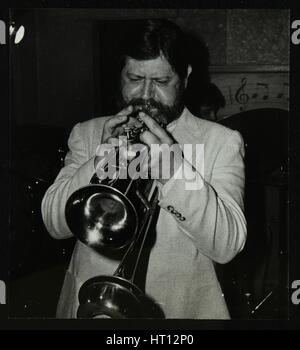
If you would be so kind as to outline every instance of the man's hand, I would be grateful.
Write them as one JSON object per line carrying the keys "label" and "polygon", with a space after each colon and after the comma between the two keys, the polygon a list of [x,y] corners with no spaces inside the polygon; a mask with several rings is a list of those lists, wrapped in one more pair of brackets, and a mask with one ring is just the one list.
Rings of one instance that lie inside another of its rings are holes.
{"label": "man's hand", "polygon": [[110,143],[116,146],[118,146],[118,138],[123,132],[123,125],[129,120],[129,116],[132,112],[133,110],[132,106],[128,106],[117,114],[106,121],[104,125],[101,143]]}
{"label": "man's hand", "polygon": [[[148,164],[144,164],[144,167],[150,167],[152,173],[159,174],[159,178],[157,180],[164,184],[173,176],[176,171],[181,165],[183,160],[181,151],[179,145],[175,144],[174,140],[170,134],[164,129],[152,118],[143,112],[140,112],[139,115],[140,119],[145,123],[149,130],[143,132],[140,136],[140,140],[144,143],[150,147],[154,144],[158,145],[161,147],[152,148],[151,153],[151,158],[149,154],[149,160]],[[170,152],[170,148],[173,146],[174,152]],[[163,167],[168,167],[167,172],[165,171]]]}
{"label": "man's hand", "polygon": [[[103,130],[101,141],[101,144],[107,144],[115,146],[119,146],[119,141],[118,137],[124,132],[123,125],[127,123],[130,117],[129,116],[133,110],[132,106],[128,106],[117,114],[106,121],[104,125]],[[101,167],[101,161],[105,161],[105,157],[102,157],[96,154],[94,161],[95,170],[100,165]],[[112,153],[113,156],[116,153]]]}

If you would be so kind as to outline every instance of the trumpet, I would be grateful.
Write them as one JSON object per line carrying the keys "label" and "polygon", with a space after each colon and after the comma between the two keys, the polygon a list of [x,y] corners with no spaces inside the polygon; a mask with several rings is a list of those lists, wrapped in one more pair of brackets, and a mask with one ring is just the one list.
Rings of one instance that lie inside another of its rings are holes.
{"label": "trumpet", "polygon": [[[143,255],[147,250],[146,243],[151,232],[153,233],[158,213],[158,191],[151,179],[131,178],[119,179],[120,166],[115,166],[114,182],[107,179],[100,179],[94,174],[90,184],[74,192],[67,201],[65,211],[66,221],[72,233],[82,242],[96,251],[100,254],[105,254],[116,251],[125,251],[118,267],[112,276],[100,275],[88,280],[81,286],[78,297],[79,301],[79,307],[77,311],[77,318],[164,318],[164,314],[160,307],[145,292],[144,287],[139,284],[139,271]],[[135,124],[129,124],[124,127],[124,135],[131,144],[137,142],[140,134],[148,128],[140,121],[138,128]],[[136,110],[133,117],[137,118],[140,110]]]}

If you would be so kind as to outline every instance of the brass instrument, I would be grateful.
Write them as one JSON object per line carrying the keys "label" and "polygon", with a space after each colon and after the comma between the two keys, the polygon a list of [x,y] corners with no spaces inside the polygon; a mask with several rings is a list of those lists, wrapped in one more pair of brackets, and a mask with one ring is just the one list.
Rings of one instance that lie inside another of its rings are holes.
{"label": "brass instrument", "polygon": [[[153,180],[136,178],[118,179],[121,164],[118,164],[113,181],[107,179],[95,181],[95,175],[92,180],[93,183],[78,190],[71,195],[67,202],[65,212],[67,224],[74,235],[81,241],[98,252],[105,254],[111,251],[122,251],[127,248],[118,267],[112,276],[100,275],[86,281],[82,286],[79,292],[79,307],[77,311],[77,318],[165,318],[162,310],[146,295],[142,286],[138,286],[138,266],[143,256],[146,246],[147,237],[156,221],[158,196],[157,190],[153,185]],[[135,143],[138,139],[140,133],[146,129],[144,125],[138,128],[134,125],[127,125],[124,129],[128,143]]]}

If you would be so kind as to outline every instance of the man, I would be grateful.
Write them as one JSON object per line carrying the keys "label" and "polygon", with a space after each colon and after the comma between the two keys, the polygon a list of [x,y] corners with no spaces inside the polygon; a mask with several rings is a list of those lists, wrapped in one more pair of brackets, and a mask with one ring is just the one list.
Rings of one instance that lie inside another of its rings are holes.
{"label": "man", "polygon": [[[159,189],[159,202],[160,210],[156,226],[156,240],[151,251],[148,264],[145,289],[147,293],[162,309],[167,318],[202,319],[227,319],[229,315],[223,295],[214,268],[215,263],[225,263],[231,260],[244,246],[246,235],[246,226],[243,211],[244,165],[243,161],[244,153],[243,142],[239,133],[194,116],[184,106],[183,97],[192,69],[189,64],[184,35],[178,27],[170,22],[162,20],[147,20],[141,21],[126,43],[122,62],[119,103],[123,108],[116,116],[97,118],[75,125],[70,136],[68,144],[70,149],[65,159],[65,166],[45,195],[42,204],[43,219],[50,234],[57,239],[67,238],[72,235],[66,223],[64,213],[66,202],[73,192],[90,183],[101,159],[95,152],[99,144],[115,143],[135,106],[145,107],[145,111],[140,113],[140,118],[149,129],[140,135],[141,142],[149,146],[153,144],[181,144],[204,144],[204,154],[189,161],[184,156],[175,156],[170,166],[170,175],[168,179],[159,178],[155,181]],[[78,307],[78,292],[82,284],[90,278],[99,275],[112,275],[120,262],[94,251],[80,242],[77,242],[65,279],[57,311],[57,317],[74,318]],[[187,181],[175,175],[183,168],[194,177],[194,188],[187,190]],[[163,148],[151,160],[151,168],[159,168],[161,165]]]}

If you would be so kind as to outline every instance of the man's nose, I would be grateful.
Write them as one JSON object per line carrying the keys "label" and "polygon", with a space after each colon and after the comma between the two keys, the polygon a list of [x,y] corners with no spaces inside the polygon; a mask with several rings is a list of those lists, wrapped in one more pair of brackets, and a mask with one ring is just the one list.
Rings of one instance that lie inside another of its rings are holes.
{"label": "man's nose", "polygon": [[153,85],[151,81],[149,81],[145,80],[144,85],[143,83],[142,97],[145,101],[146,100],[153,97]]}

